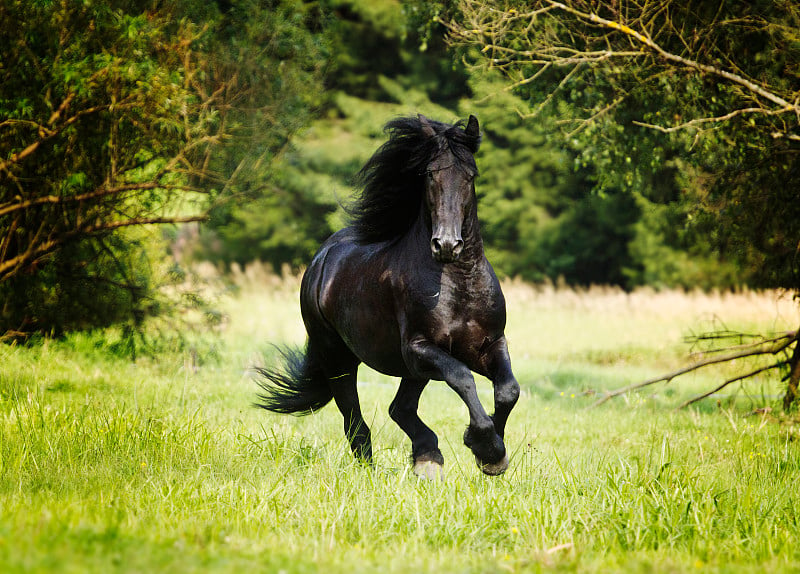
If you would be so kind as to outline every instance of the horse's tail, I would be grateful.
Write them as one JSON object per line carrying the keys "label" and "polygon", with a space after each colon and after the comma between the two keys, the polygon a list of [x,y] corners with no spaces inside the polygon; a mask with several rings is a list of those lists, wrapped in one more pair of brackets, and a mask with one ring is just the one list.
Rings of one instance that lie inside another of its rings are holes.
{"label": "horse's tail", "polygon": [[283,369],[254,368],[259,377],[256,381],[264,392],[258,394],[259,401],[255,405],[270,411],[283,414],[306,415],[314,412],[325,406],[333,397],[327,377],[317,356],[309,351],[308,346],[305,351],[287,348],[280,349],[284,362]]}

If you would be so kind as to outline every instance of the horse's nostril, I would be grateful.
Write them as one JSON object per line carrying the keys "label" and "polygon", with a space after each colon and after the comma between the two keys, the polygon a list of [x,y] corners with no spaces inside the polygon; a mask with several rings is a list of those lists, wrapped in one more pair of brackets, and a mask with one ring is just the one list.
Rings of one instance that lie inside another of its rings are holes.
{"label": "horse's nostril", "polygon": [[464,243],[462,239],[450,239],[447,237],[442,238],[438,237],[431,238],[431,250],[433,255],[437,261],[451,262],[459,258],[464,248]]}

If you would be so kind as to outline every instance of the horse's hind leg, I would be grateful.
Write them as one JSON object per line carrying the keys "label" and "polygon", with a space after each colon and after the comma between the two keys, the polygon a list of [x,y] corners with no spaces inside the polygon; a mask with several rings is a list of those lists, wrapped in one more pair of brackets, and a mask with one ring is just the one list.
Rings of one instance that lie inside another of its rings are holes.
{"label": "horse's hind leg", "polygon": [[442,478],[444,459],[438,447],[438,439],[436,435],[420,418],[418,414],[418,407],[420,396],[428,381],[403,378],[396,395],[389,409],[390,416],[410,438],[412,442],[412,449],[413,471],[417,476],[430,479]]}
{"label": "horse's hind leg", "polygon": [[356,458],[367,463],[372,463],[372,448],[370,431],[362,415],[357,389],[356,378],[359,360],[347,347],[339,336],[320,320],[315,320],[315,314],[304,314],[308,336],[308,353],[316,356],[326,379],[332,396],[344,420],[344,433]]}
{"label": "horse's hind leg", "polygon": [[371,434],[362,414],[357,389],[356,375],[357,369],[357,363],[352,369],[341,375],[330,377],[329,382],[334,400],[344,419],[344,431],[356,458],[367,463],[372,463],[372,453]]}

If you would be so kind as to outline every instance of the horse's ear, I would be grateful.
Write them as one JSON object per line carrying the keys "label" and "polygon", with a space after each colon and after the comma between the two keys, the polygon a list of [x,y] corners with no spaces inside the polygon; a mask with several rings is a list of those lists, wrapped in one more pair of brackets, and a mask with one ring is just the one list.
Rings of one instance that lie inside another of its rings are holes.
{"label": "horse's ear", "polygon": [[480,131],[478,119],[474,115],[470,115],[467,124],[465,131],[466,135],[475,142],[472,148],[472,152],[475,153],[477,152],[480,144]]}
{"label": "horse's ear", "polygon": [[427,137],[434,137],[436,134],[434,129],[430,122],[426,117],[419,113],[418,118],[422,128],[423,134]]}

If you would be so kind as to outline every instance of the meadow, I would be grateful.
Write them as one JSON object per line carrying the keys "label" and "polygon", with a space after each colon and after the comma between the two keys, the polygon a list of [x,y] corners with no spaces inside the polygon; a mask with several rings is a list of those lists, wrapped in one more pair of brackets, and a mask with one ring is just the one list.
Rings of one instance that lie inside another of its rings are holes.
{"label": "meadow", "polygon": [[[341,430],[341,417],[332,404],[310,418],[278,416],[252,407],[257,389],[247,367],[275,359],[274,343],[302,344],[304,336],[297,303],[297,278],[277,279],[253,267],[216,295],[225,319],[215,331],[197,334],[191,348],[128,359],[114,354],[96,333],[28,346],[0,346],[0,572],[370,572],[727,572],[800,571],[799,420],[779,412],[781,385],[776,373],[732,386],[688,409],[676,409],[682,400],[708,388],[749,362],[700,372],[589,408],[598,393],[675,369],[690,360],[685,335],[716,329],[767,332],[794,329],[800,321],[797,303],[777,292],[695,293],[591,289],[583,291],[506,282],[511,358],[524,392],[506,430],[512,466],[501,478],[482,476],[460,438],[468,418],[464,406],[444,384],[431,384],[423,396],[420,414],[440,436],[447,477],[444,482],[421,481],[410,473],[408,440],[387,416],[396,381],[362,367],[359,376],[363,410],[373,431],[376,465],[368,468],[353,461]],[[480,399],[490,405],[491,385],[480,380]]]}

